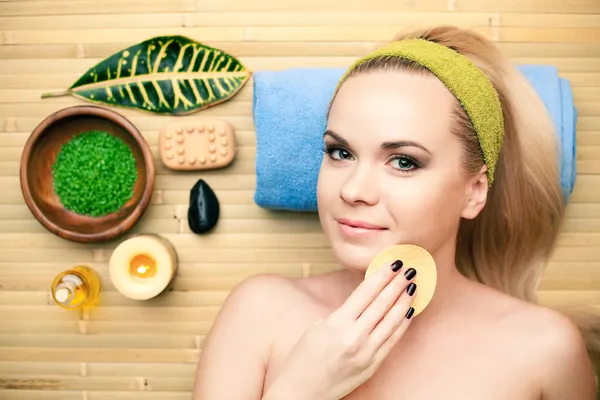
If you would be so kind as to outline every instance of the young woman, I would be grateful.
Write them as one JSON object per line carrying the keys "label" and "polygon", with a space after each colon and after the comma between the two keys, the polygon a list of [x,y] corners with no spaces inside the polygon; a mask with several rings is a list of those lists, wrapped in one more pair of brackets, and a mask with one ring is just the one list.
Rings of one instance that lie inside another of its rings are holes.
{"label": "young woman", "polygon": [[[557,236],[564,209],[557,168],[557,148],[551,122],[540,99],[524,79],[485,38],[466,30],[443,26],[394,38],[396,43],[418,38],[437,45],[421,63],[394,55],[375,53],[352,66],[337,88],[329,112],[318,186],[319,220],[343,269],[329,274],[298,279],[263,274],[248,279],[234,289],[223,306],[201,353],[194,391],[194,400],[369,399],[499,399],[590,400],[596,397],[595,376],[581,332],[569,317],[535,304],[535,291],[542,272],[541,263],[548,255]],[[414,270],[400,262],[392,263],[365,280],[365,270],[376,253],[397,243],[414,243],[427,249],[437,262],[438,282],[434,298],[425,311],[413,319]],[[462,59],[438,71],[448,74],[446,83],[422,64],[436,61],[435,54],[447,54],[448,47],[471,61],[476,72],[467,69]]]}

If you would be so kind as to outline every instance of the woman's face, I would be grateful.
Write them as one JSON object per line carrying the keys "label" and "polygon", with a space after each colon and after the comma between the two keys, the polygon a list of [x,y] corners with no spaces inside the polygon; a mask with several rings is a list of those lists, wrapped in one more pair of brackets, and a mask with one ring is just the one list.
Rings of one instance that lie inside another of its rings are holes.
{"label": "woman's face", "polygon": [[451,115],[456,99],[436,77],[411,75],[401,72],[372,72],[355,75],[343,84],[332,106],[324,138],[325,152],[321,166],[317,190],[319,214],[323,228],[331,243],[334,253],[345,267],[364,271],[373,257],[380,251],[389,246],[402,243],[418,244],[433,253],[442,248],[453,248],[460,218],[473,218],[483,205],[487,183],[484,168],[478,177],[467,180],[462,167],[462,146],[457,136],[450,132]]}

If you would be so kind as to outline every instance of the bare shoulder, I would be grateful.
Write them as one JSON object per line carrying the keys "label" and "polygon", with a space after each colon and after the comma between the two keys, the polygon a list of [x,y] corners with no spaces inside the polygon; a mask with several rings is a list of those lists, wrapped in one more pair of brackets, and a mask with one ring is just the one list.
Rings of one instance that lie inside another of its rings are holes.
{"label": "bare shoulder", "polygon": [[578,328],[570,318],[554,309],[515,298],[506,294],[494,291],[490,296],[492,307],[490,317],[495,318],[503,331],[517,340],[532,351],[540,351],[546,360],[549,354],[545,351],[552,349],[552,357],[567,356],[579,352],[585,348],[581,334]]}
{"label": "bare shoulder", "polygon": [[542,398],[547,399],[577,398],[584,400],[592,400],[597,398],[597,386],[596,379],[590,358],[580,329],[570,318],[555,310],[541,306],[530,305],[522,314],[523,323],[529,323],[531,327],[526,339],[535,353],[531,355],[537,363],[541,375],[542,385]]}
{"label": "bare shoulder", "polygon": [[251,276],[240,282],[232,291],[229,296],[230,301],[240,301],[244,303],[249,301],[255,305],[268,303],[274,300],[291,295],[298,290],[298,284],[296,280],[281,275],[264,273]]}
{"label": "bare shoulder", "polygon": [[226,300],[226,305],[228,309],[238,312],[243,311],[253,316],[260,316],[260,318],[251,320],[263,324],[278,320],[278,314],[288,311],[291,304],[298,300],[298,297],[304,295],[299,279],[289,278],[281,275],[264,273],[251,276],[245,279],[236,286],[231,292]]}
{"label": "bare shoulder", "polygon": [[[281,325],[278,321],[279,317],[284,314],[298,292],[296,283],[292,280],[278,275],[264,274],[250,277],[239,283],[229,294],[224,302],[202,347],[196,375],[193,399],[198,400],[221,398],[252,399],[260,398],[263,388],[263,383],[273,341],[278,335],[278,330]],[[236,385],[231,385],[230,376],[236,376]]]}
{"label": "bare shoulder", "polygon": [[245,333],[246,341],[255,338],[256,344],[268,341],[269,337],[268,332],[271,323],[276,320],[276,315],[284,306],[289,298],[294,295],[296,285],[292,280],[285,277],[273,274],[259,274],[248,277],[236,285],[227,296],[216,318],[207,341],[216,340],[218,336],[230,331],[236,334],[240,329]]}
{"label": "bare shoulder", "polygon": [[[555,310],[543,306],[519,301],[515,307],[514,318],[508,321],[515,327],[518,325],[522,328],[518,330],[523,335],[524,343],[528,343],[532,349],[536,349],[542,353],[545,359],[550,355],[556,358],[555,361],[560,361],[559,358],[570,357],[574,356],[578,353],[585,350],[585,347],[581,333],[578,328],[571,319]],[[553,352],[547,353],[548,349]]]}
{"label": "bare shoulder", "polygon": [[511,313],[505,320],[508,328],[512,329],[517,335],[522,335],[523,343],[528,344],[531,349],[539,349],[547,359],[548,354],[544,351],[551,349],[553,357],[568,357],[585,350],[585,345],[580,330],[570,318],[554,309],[542,305],[511,298],[505,301],[509,304],[507,310]]}
{"label": "bare shoulder", "polygon": [[[544,400],[575,398],[585,400],[596,399],[596,385],[594,373],[582,334],[579,328],[570,317],[556,310],[540,305],[520,300],[504,294],[492,295],[496,304],[497,317],[508,340],[515,345],[526,359],[532,363],[532,370],[537,371]],[[574,393],[579,394],[573,397]]]}
{"label": "bare shoulder", "polygon": [[326,301],[328,292],[325,290],[328,286],[331,293],[331,284],[326,276],[315,276],[299,278],[287,277],[282,275],[265,273],[251,276],[242,281],[231,291],[223,307],[225,311],[238,313],[243,310],[245,314],[257,317],[250,320],[261,323],[263,330],[269,326],[274,325],[274,333],[278,335],[277,326],[284,325],[289,316],[295,314],[295,318],[301,317],[298,313],[302,314]]}

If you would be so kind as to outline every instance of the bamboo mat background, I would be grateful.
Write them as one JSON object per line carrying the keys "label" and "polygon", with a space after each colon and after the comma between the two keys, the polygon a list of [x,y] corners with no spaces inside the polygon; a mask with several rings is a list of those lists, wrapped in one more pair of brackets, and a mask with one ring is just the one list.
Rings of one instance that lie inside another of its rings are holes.
{"label": "bamboo mat background", "polygon": [[[160,165],[157,155],[157,130],[171,118],[120,109],[139,128],[156,153],[157,177],[152,206],[133,232],[160,232],[176,246],[181,262],[173,291],[145,303],[130,301],[115,291],[108,278],[107,262],[116,243],[83,245],[65,241],[46,232],[30,213],[22,199],[18,177],[20,154],[30,132],[49,113],[81,102],[69,97],[41,101],[41,92],[65,89],[96,62],[120,49],[158,34],[184,34],[237,56],[250,70],[349,65],[355,58],[392,37],[399,28],[423,24],[444,23],[473,27],[494,40],[517,63],[553,64],[570,80],[579,112],[577,164],[579,175],[562,236],[541,286],[541,302],[551,304],[574,301],[600,305],[600,2],[596,0],[429,0],[421,1],[263,0],[252,2],[241,0],[0,0],[0,399],[123,400],[137,399],[172,400],[190,399],[195,366],[204,338],[229,290],[244,277],[265,271],[297,276],[320,273],[337,268],[320,230],[317,216],[265,211],[253,204],[255,181],[255,135],[251,113],[252,81],[231,101],[195,115],[225,118],[235,126],[239,150],[235,164],[228,169],[191,176],[173,174]],[[103,306],[87,313],[67,312],[51,304],[48,288],[55,274],[76,264],[87,264],[101,273],[104,287]],[[200,176],[217,192],[223,212],[217,230],[203,237],[190,233],[186,219],[189,190]]]}

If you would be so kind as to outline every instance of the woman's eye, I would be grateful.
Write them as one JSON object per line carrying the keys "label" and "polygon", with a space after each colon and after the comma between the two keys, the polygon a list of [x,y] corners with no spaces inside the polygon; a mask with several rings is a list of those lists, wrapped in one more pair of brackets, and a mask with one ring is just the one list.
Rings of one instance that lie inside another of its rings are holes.
{"label": "woman's eye", "polygon": [[409,158],[405,157],[398,157],[392,161],[394,168],[404,171],[409,171],[413,169],[418,168],[418,166],[415,161]]}
{"label": "woman's eye", "polygon": [[343,149],[332,149],[330,154],[332,158],[337,159],[343,160],[351,158],[351,156],[349,152]]}

